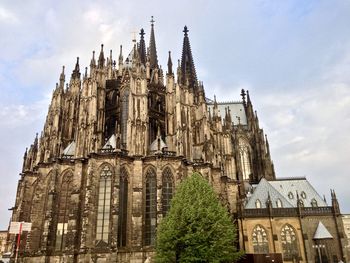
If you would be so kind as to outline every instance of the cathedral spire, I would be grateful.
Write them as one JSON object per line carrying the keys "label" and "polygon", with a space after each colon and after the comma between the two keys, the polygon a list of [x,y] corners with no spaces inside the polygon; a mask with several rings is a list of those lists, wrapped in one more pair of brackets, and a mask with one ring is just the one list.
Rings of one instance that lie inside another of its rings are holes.
{"label": "cathedral spire", "polygon": [[112,50],[110,50],[109,63],[110,67],[111,66],[113,65],[113,61]]}
{"label": "cathedral spire", "polygon": [[123,58],[122,49],[122,45],[120,45],[120,49],[119,60],[118,58],[119,62],[118,60],[119,64],[119,65],[123,64]]}
{"label": "cathedral spire", "polygon": [[91,58],[90,64],[90,68],[92,68],[96,67],[95,52],[96,51],[93,51],[92,60]]}
{"label": "cathedral spire", "polygon": [[168,62],[167,64],[168,68],[168,73],[169,75],[173,74],[172,69],[172,64],[173,66],[171,56],[171,51],[169,51]]}
{"label": "cathedral spire", "polygon": [[61,72],[59,80],[60,80],[60,87],[63,88],[64,86],[65,80],[65,76],[64,69],[65,71],[65,66],[62,66],[62,72]]}
{"label": "cathedral spire", "polygon": [[155,37],[154,30],[154,21],[155,23],[153,16],[151,18],[151,31],[150,38],[149,51],[150,67],[151,69],[158,68],[158,63],[156,47]]}
{"label": "cathedral spire", "polygon": [[77,57],[77,59],[76,63],[75,68],[72,73],[72,78],[80,78],[80,72],[79,61],[79,57]]}
{"label": "cathedral spire", "polygon": [[266,134],[265,133],[265,138],[266,148],[266,152],[269,157],[270,155],[270,151],[268,139]]}
{"label": "cathedral spire", "polygon": [[183,31],[184,33],[183,47],[182,51],[181,66],[181,84],[186,85],[188,81],[189,86],[192,87],[197,86],[197,77],[192,54],[190,43],[188,35],[189,29],[188,31],[187,26],[185,26]]}
{"label": "cathedral spire", "polygon": [[99,55],[98,64],[98,68],[103,68],[104,66],[105,61],[103,47],[105,45],[101,44],[101,50]]}
{"label": "cathedral spire", "polygon": [[140,31],[140,35],[139,52],[140,60],[143,65],[146,65],[146,47],[145,43],[144,38],[145,33],[143,27]]}

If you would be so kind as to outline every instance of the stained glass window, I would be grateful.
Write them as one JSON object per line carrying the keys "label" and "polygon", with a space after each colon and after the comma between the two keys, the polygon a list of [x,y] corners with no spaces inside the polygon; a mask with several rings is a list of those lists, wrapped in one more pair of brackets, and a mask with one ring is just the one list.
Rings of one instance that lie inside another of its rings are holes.
{"label": "stained glass window", "polygon": [[173,176],[170,168],[167,167],[163,172],[162,177],[162,208],[163,216],[165,216],[167,212],[170,208],[170,202],[172,198],[173,194]]}
{"label": "stained glass window", "polygon": [[120,179],[119,200],[119,210],[118,231],[118,240],[117,238],[118,247],[121,247],[126,246],[127,220],[127,214],[128,192],[128,174],[126,169],[122,168],[120,172]]}
{"label": "stained glass window", "polygon": [[56,232],[56,240],[55,247],[56,251],[60,251],[64,250],[67,231],[68,226],[69,212],[70,197],[72,190],[72,173],[68,173],[63,176],[61,187],[58,205],[59,203],[58,214],[58,220]]}
{"label": "stained glass window", "polygon": [[266,231],[261,225],[257,225],[253,230],[252,237],[252,241],[254,252],[255,253],[269,253],[268,239]]}
{"label": "stained glass window", "polygon": [[252,172],[251,171],[251,158],[248,143],[244,140],[240,140],[239,145],[240,162],[242,171],[243,179],[244,180],[249,180]]}
{"label": "stained glass window", "polygon": [[146,191],[145,224],[145,245],[154,245],[155,243],[156,232],[157,206],[157,199],[156,178],[156,174],[154,170],[153,169],[149,169],[146,174]]}
{"label": "stained glass window", "polygon": [[112,172],[107,165],[103,167],[100,176],[99,184],[98,199],[97,224],[96,237],[96,241],[102,241],[108,244],[109,234],[110,211],[111,201],[111,190]]}
{"label": "stained glass window", "polygon": [[282,245],[283,259],[287,261],[290,261],[294,259],[298,259],[299,255],[298,248],[298,243],[296,233],[294,229],[291,225],[287,224],[282,228],[281,233],[281,241]]}

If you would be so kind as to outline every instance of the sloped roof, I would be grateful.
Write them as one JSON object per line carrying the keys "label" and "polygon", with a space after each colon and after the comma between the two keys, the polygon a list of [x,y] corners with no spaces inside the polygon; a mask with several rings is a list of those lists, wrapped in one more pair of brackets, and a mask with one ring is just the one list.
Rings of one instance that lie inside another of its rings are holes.
{"label": "sloped roof", "polygon": [[325,227],[321,221],[319,221],[318,225],[313,238],[314,239],[320,240],[321,239],[333,239],[333,237],[329,232],[326,227]]}
{"label": "sloped roof", "polygon": [[115,149],[116,147],[116,137],[113,133],[112,136],[111,136],[103,147],[102,149]]}
{"label": "sloped roof", "polygon": [[[327,206],[326,202],[320,196],[309,182],[304,178],[293,178],[289,179],[281,179],[268,182],[276,189],[284,196],[285,196],[294,207],[297,207],[297,193],[299,197],[303,202],[305,207],[310,207],[313,199],[317,200],[317,205],[322,207],[323,206]],[[291,193],[293,194],[293,198],[290,198],[289,195]]]}
{"label": "sloped roof", "polygon": [[305,207],[312,207],[311,203],[313,199],[317,201],[317,206],[321,207],[323,206],[327,206],[327,204],[320,196],[311,185],[305,178],[280,179],[272,181],[268,181],[263,177],[255,188],[254,191],[248,200],[245,208],[256,208],[255,204],[258,199],[261,203],[261,207],[266,209],[266,203],[269,193],[272,203],[272,207],[277,207],[277,203],[278,199],[282,202],[282,207],[286,208],[291,207],[297,207],[297,194],[299,195],[299,199],[303,201]]}
{"label": "sloped roof", "polygon": [[75,141],[73,141],[64,149],[63,153],[63,156],[73,156],[75,155],[75,151],[76,145]]}
{"label": "sloped roof", "polygon": [[258,199],[261,203],[261,208],[266,208],[266,202],[268,198],[268,195],[270,195],[271,202],[273,207],[277,207],[277,200],[280,199],[284,208],[290,208],[294,206],[276,189],[264,178],[262,178],[259,183],[254,190],[254,191],[247,203],[245,207],[246,208],[256,208],[255,204]]}
{"label": "sloped roof", "polygon": [[[164,141],[163,141],[161,137],[157,137],[152,143],[150,146],[150,151],[152,152],[160,150],[164,149],[162,148],[166,148],[168,147]],[[158,140],[160,140],[159,143],[160,143],[159,148],[158,150]]]}

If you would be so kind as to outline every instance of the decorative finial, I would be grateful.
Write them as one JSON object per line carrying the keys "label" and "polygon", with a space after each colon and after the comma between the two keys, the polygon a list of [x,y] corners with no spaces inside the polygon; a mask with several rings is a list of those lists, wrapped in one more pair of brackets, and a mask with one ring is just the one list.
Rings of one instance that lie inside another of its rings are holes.
{"label": "decorative finial", "polygon": [[140,33],[139,33],[142,39],[144,37],[145,33],[143,28],[141,28]]}
{"label": "decorative finial", "polygon": [[171,51],[169,51],[168,62],[168,74],[172,74],[172,64],[171,55]]}
{"label": "decorative finial", "polygon": [[185,36],[188,36],[188,34],[187,34],[189,31],[186,25],[185,26],[183,31]]}
{"label": "decorative finial", "polygon": [[245,104],[245,99],[246,93],[244,89],[242,89],[241,92],[242,99]]}
{"label": "decorative finial", "polygon": [[151,21],[151,26],[153,26],[155,21],[153,16],[151,16],[151,20],[150,23]]}

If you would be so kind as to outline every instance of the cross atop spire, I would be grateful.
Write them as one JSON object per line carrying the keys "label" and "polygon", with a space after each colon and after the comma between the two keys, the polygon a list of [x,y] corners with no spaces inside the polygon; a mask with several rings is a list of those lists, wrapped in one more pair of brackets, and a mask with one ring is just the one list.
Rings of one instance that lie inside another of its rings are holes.
{"label": "cross atop spire", "polygon": [[144,38],[145,33],[143,27],[140,31],[139,35],[140,35],[139,51],[140,59],[141,63],[145,65],[146,63],[146,47],[145,43]]}
{"label": "cross atop spire", "polygon": [[185,36],[188,36],[188,33],[189,31],[186,25],[185,26],[183,31]]}
{"label": "cross atop spire", "polygon": [[151,30],[150,37],[149,52],[150,68],[153,69],[158,68],[158,63],[156,47],[155,37],[154,30],[154,20],[152,15],[151,20]]}
{"label": "cross atop spire", "polygon": [[188,36],[188,31],[189,33],[187,26],[185,26],[183,31],[184,33],[183,47],[182,51],[181,66],[181,83],[184,85],[188,84],[191,88],[197,87],[197,79],[196,72],[193,60],[191,48],[190,43]]}

